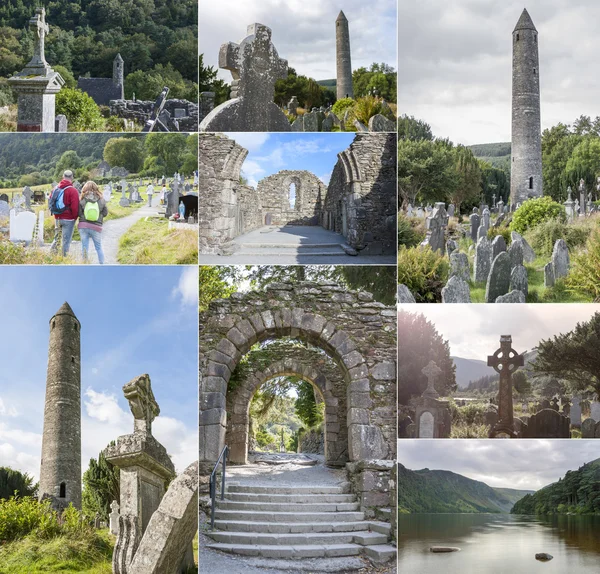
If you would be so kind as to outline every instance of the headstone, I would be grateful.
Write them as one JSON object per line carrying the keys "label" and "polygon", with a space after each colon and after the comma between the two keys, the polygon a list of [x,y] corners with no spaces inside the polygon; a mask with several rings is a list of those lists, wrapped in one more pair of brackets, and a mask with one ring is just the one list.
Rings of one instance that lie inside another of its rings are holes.
{"label": "headstone", "polygon": [[516,239],[518,240],[513,240],[510,246],[507,251],[510,259],[511,265],[511,269],[517,266],[521,266],[524,262],[523,247],[523,241]]}
{"label": "headstone", "polygon": [[516,432],[514,427],[513,404],[512,391],[513,393],[512,375],[518,368],[524,366],[524,357],[516,352],[512,347],[512,336],[503,334],[500,338],[500,347],[492,356],[488,356],[487,365],[492,368],[500,375],[498,397],[498,423],[491,429],[489,434],[490,438],[503,437],[501,436],[516,437]]}
{"label": "headstone", "polygon": [[477,234],[477,238],[487,237],[487,230],[483,224],[479,226]]}
{"label": "headstone", "polygon": [[600,403],[594,401],[594,402],[591,403],[590,408],[590,417],[597,421],[600,421]]}
{"label": "headstone", "polygon": [[448,213],[449,217],[454,217],[455,211],[455,206],[454,204],[450,204],[448,208]]}
{"label": "headstone", "polygon": [[296,116],[297,114],[297,110],[299,106],[299,102],[296,96],[293,96],[288,104],[287,108],[290,115]]}
{"label": "headstone", "polygon": [[468,283],[470,279],[470,273],[468,257],[465,253],[454,252],[450,254],[450,276],[457,276],[463,281]]}
{"label": "headstone", "polygon": [[529,417],[528,423],[522,438],[570,438],[570,426],[569,419],[551,408],[549,409],[544,409]]}
{"label": "headstone", "polygon": [[397,289],[397,293],[398,303],[405,303],[409,304],[412,303],[416,303],[414,296],[412,294],[406,285],[399,284]]}
{"label": "headstone", "polygon": [[478,232],[480,225],[480,216],[476,213],[472,213],[470,216],[470,220],[471,238],[473,242],[478,242]]}
{"label": "headstone", "polygon": [[435,381],[442,372],[434,361],[430,361],[428,365],[421,371],[427,378],[427,387],[419,399],[415,399],[415,413],[417,425],[417,438],[445,438],[450,435],[451,418],[447,401],[439,400],[439,395],[435,388]]}
{"label": "headstone", "polygon": [[448,256],[449,256],[455,251],[458,249],[458,244],[453,239],[449,239],[446,243],[446,248]]}
{"label": "headstone", "polygon": [[437,202],[430,216],[427,219],[426,225],[427,227],[427,236],[422,245],[429,245],[433,251],[438,251],[442,253],[442,256],[445,252],[445,230],[448,223],[448,216],[445,209],[445,204],[442,202]]}
{"label": "headstone", "polygon": [[37,217],[33,212],[25,211],[17,213],[16,209],[11,209],[9,217],[10,233],[9,237],[10,241],[17,242],[22,241],[28,243],[32,241],[37,219]]}
{"label": "headstone", "polygon": [[434,416],[428,411],[424,411],[419,418],[419,438],[427,438],[431,439],[434,438]]}
{"label": "headstone", "polygon": [[514,304],[521,304],[526,302],[524,293],[518,290],[513,290],[507,294],[499,297],[495,300],[495,303]]}
{"label": "headstone", "polygon": [[498,297],[505,295],[509,292],[511,277],[511,262],[508,253],[502,252],[493,260],[486,284],[486,302],[490,303],[494,303]]}
{"label": "headstone", "polygon": [[486,232],[486,234],[490,227],[490,211],[487,207],[483,210],[482,217],[482,224],[484,227]]}
{"label": "headstone", "polygon": [[565,210],[568,220],[571,221],[575,218],[576,214],[575,207],[575,203],[572,198],[572,189],[570,186],[567,188],[568,196],[568,200],[564,203],[565,207]]}
{"label": "headstone", "polygon": [[322,123],[321,130],[323,132],[331,132],[334,125],[334,115],[333,113],[329,113],[325,118]]}
{"label": "headstone", "polygon": [[554,266],[552,262],[548,262],[544,267],[544,286],[548,288],[554,286],[555,282]]}
{"label": "headstone", "polygon": [[572,402],[569,415],[570,417],[571,423],[573,426],[580,427],[582,422],[582,416],[580,400],[579,396],[574,396],[571,400]]}
{"label": "headstone", "polygon": [[442,297],[442,303],[471,303],[469,284],[466,282],[458,275],[452,275],[441,293]]}
{"label": "headstone", "polygon": [[267,132],[290,131],[290,125],[286,116],[274,102],[275,82],[280,79],[286,79],[288,74],[288,62],[280,58],[271,40],[272,34],[271,28],[258,23],[248,26],[247,36],[240,44],[230,43],[222,45],[219,54],[219,67],[230,70],[234,78],[232,88],[231,99],[217,107],[201,122],[200,131],[215,132]]}
{"label": "headstone", "polygon": [[368,131],[371,132],[389,132],[387,133],[395,132],[397,128],[396,122],[387,119],[384,115],[380,114],[376,114],[370,118],[368,124]]}
{"label": "headstone", "polygon": [[506,252],[507,248],[506,243],[502,235],[497,235],[492,241],[492,260],[495,259],[498,254],[502,252]]}
{"label": "headstone", "polygon": [[3,218],[9,218],[10,214],[10,208],[9,203],[5,200],[0,200],[0,219]]}
{"label": "headstone", "polygon": [[482,237],[477,242],[474,265],[474,273],[473,278],[474,282],[483,282],[487,281],[491,266],[492,260],[491,258],[492,254],[492,249],[490,241],[486,237]]}
{"label": "headstone", "polygon": [[581,427],[582,438],[586,439],[589,438],[595,438],[595,433],[596,421],[591,418],[587,418],[582,422]]}
{"label": "headstone", "polygon": [[580,195],[579,204],[580,202],[580,215],[585,215],[586,211],[586,189],[585,180],[582,178],[579,183],[579,188],[578,188]]}
{"label": "headstone", "polygon": [[558,279],[567,276],[569,272],[570,262],[569,253],[567,245],[563,239],[558,239],[555,244],[552,255],[552,261],[555,279]]}
{"label": "headstone", "polygon": [[514,267],[511,272],[510,277],[510,282],[509,291],[517,290],[520,291],[527,297],[528,293],[528,275],[527,270],[524,266],[520,265]]}
{"label": "headstone", "polygon": [[518,233],[512,230],[511,235],[511,241],[520,240],[522,241],[523,252],[523,256],[524,262],[529,263],[533,262],[536,258],[536,255],[534,251],[527,241]]}
{"label": "headstone", "polygon": [[174,111],[174,118],[177,119],[187,117],[187,110],[184,108],[175,108]]}
{"label": "headstone", "polygon": [[22,194],[25,199],[25,206],[27,210],[31,210],[31,201],[33,194],[32,190],[29,186],[25,186],[22,192]]}
{"label": "headstone", "polygon": [[68,120],[66,116],[62,114],[55,116],[55,132],[62,133],[64,133],[68,132]]}
{"label": "headstone", "polygon": [[110,533],[116,536],[119,531],[119,505],[115,499],[110,505],[111,511],[109,516],[110,520],[109,524],[110,524]]}

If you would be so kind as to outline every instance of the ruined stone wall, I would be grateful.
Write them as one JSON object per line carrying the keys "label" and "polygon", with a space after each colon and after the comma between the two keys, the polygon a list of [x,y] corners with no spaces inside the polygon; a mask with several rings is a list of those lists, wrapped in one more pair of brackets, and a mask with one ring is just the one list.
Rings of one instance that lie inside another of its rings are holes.
{"label": "ruined stone wall", "polygon": [[324,350],[333,360],[342,373],[346,385],[348,444],[349,460],[394,459],[396,448],[396,310],[374,301],[370,293],[350,291],[335,283],[287,282],[269,284],[265,290],[233,295],[228,299],[212,301],[208,310],[200,315],[200,459],[202,472],[210,472],[224,445],[228,417],[226,398],[228,382],[240,359],[258,341],[291,337],[311,344]]}
{"label": "ruined stone wall", "polygon": [[357,134],[355,139],[348,149],[338,155],[339,159],[334,169],[327,192],[321,220],[323,227],[343,234],[349,245],[364,254],[374,255],[396,253],[396,228],[397,198],[396,169],[396,139],[394,134],[379,133],[377,134]]}
{"label": "ruined stone wall", "polygon": [[[241,186],[240,181],[241,168],[248,152],[234,141],[219,134],[199,134],[199,245],[200,253],[219,253],[221,246],[229,241],[239,234],[239,210],[237,189]],[[244,186],[243,193],[249,191]]]}
{"label": "ruined stone wall", "polygon": [[235,188],[238,196],[239,209],[241,216],[241,225],[239,226],[237,235],[253,230],[264,225],[264,219],[262,211],[262,206],[256,189],[250,186],[244,185],[240,185]]}
{"label": "ruined stone wall", "polygon": [[325,454],[325,449],[324,432],[317,430],[311,430],[300,435],[298,443],[298,452],[308,454]]}
{"label": "ruined stone wall", "polygon": [[46,496],[54,497],[53,506],[64,509],[71,502],[76,508],[81,509],[81,397],[80,324],[66,302],[50,321],[50,334],[42,442],[42,453],[39,492],[40,499]]}
{"label": "ruined stone wall", "polygon": [[[164,108],[179,124],[179,131],[185,133],[198,132],[198,122],[199,108],[198,104],[186,100],[176,99],[170,99],[165,102]],[[132,120],[137,122],[143,124],[151,118],[152,113],[155,102],[139,100],[136,101],[120,99],[110,101],[110,115],[128,120]],[[183,117],[176,117],[175,113],[175,109],[185,109],[187,114]]]}
{"label": "ruined stone wall", "polygon": [[[308,171],[295,171],[285,170],[259,181],[257,190],[262,207],[263,219],[270,213],[272,225],[284,225],[290,223],[297,225],[319,225],[322,202],[327,188],[320,179]],[[293,183],[296,188],[295,202],[293,208],[290,203],[290,188]]]}

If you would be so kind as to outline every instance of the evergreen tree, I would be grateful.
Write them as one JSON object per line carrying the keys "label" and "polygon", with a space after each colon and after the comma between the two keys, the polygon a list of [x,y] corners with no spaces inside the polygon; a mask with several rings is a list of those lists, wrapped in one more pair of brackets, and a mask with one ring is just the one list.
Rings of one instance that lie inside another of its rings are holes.
{"label": "evergreen tree", "polygon": [[104,453],[100,452],[98,460],[91,458],[88,469],[84,472],[83,477],[82,509],[85,514],[92,517],[98,513],[104,520],[108,519],[110,512],[110,505],[115,499],[118,503],[120,499],[120,478],[119,469],[115,467],[105,460]]}
{"label": "evergreen tree", "polygon": [[33,477],[26,473],[21,472],[8,467],[0,467],[0,499],[9,499],[16,494],[20,497],[33,496],[37,495],[38,484],[34,484]]}

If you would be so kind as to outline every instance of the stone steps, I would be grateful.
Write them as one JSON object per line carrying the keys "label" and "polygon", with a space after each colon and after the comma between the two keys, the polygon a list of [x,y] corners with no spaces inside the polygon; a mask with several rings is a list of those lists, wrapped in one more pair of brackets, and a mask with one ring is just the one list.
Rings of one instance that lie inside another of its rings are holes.
{"label": "stone steps", "polygon": [[363,512],[359,511],[359,504],[350,492],[350,484],[346,482],[338,485],[306,486],[284,486],[227,484],[225,501],[218,500],[215,512],[215,530],[207,534],[213,540],[207,547],[220,551],[239,555],[281,559],[332,558],[364,555],[377,563],[395,559],[395,548],[387,543],[391,530],[390,523],[366,520]]}

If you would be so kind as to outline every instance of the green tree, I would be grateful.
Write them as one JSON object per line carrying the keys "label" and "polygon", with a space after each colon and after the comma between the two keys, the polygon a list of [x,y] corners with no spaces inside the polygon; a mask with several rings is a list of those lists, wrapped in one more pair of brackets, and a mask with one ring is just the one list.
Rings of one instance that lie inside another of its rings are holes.
{"label": "green tree", "polygon": [[26,473],[7,467],[0,467],[0,499],[8,499],[14,496],[16,492],[19,497],[35,496],[37,492],[38,484],[34,484],[33,477]]}
{"label": "green tree", "polygon": [[374,63],[368,68],[362,67],[353,71],[353,86],[355,98],[363,97],[373,94],[373,90],[377,90],[377,94],[388,102],[395,103],[397,99],[397,73],[392,67],[384,63]]}
{"label": "green tree", "polygon": [[65,115],[68,121],[68,125],[69,131],[102,131],[104,123],[100,110],[92,98],[81,90],[63,87],[56,96],[56,115]]}
{"label": "green tree", "polygon": [[114,138],[107,141],[104,147],[103,158],[111,167],[122,167],[133,173],[138,173],[144,164],[144,147],[140,138],[124,137]]}
{"label": "green tree", "polygon": [[239,268],[231,266],[199,266],[199,311],[206,311],[211,301],[221,298],[226,298],[236,291],[236,284],[239,280]]}
{"label": "green tree", "polygon": [[118,468],[109,463],[101,452],[97,460],[93,458],[90,461],[88,469],[84,472],[83,477],[82,510],[88,516],[93,517],[98,512],[103,519],[107,520],[110,513],[110,504],[115,500],[120,501],[120,472]]}
{"label": "green tree", "polygon": [[323,416],[322,409],[320,409],[315,397],[315,391],[312,385],[305,381],[301,381],[297,384],[296,389],[298,396],[295,402],[295,412],[303,423],[308,428],[313,428],[323,422]]}
{"label": "green tree", "polygon": [[69,170],[75,172],[78,168],[82,167],[83,163],[75,150],[64,151],[56,165],[54,174],[57,179],[62,179],[64,171]]}
{"label": "green tree", "polygon": [[600,138],[592,136],[587,136],[574,148],[570,157],[567,162],[565,170],[567,179],[572,182],[582,179],[585,181],[588,190],[595,190],[596,179],[600,172]]}
{"label": "green tree", "polygon": [[471,204],[477,200],[480,196],[481,190],[481,172],[478,160],[474,156],[470,148],[458,144],[453,150],[454,160],[454,167],[456,175],[455,182],[455,186],[450,188],[449,197],[456,207],[458,214],[462,204]]}
{"label": "green tree", "polygon": [[427,386],[427,377],[421,372],[432,359],[442,371],[435,384],[435,388],[442,396],[446,396],[457,388],[455,371],[456,367],[450,356],[449,343],[437,331],[434,325],[430,322],[420,313],[411,313],[402,310],[398,314],[398,403],[405,406],[411,398],[421,396]]}
{"label": "green tree", "polygon": [[398,118],[398,140],[406,140],[417,141],[424,140],[433,141],[434,138],[430,126],[426,122],[417,119],[412,116],[403,115]]}
{"label": "green tree", "polygon": [[521,395],[524,396],[531,394],[532,387],[524,371],[519,370],[512,375],[513,386],[516,392]]}
{"label": "green tree", "polygon": [[536,372],[554,376],[568,380],[576,390],[587,390],[592,389],[600,400],[600,356],[598,349],[600,342],[600,312],[596,312],[589,321],[580,323],[571,331],[540,342],[538,349],[538,355],[532,366]]}
{"label": "green tree", "polygon": [[147,155],[158,157],[167,174],[173,174],[181,169],[184,159],[187,136],[183,134],[173,133],[168,134],[150,133],[145,139],[145,148]]}
{"label": "green tree", "polygon": [[[199,92],[215,92],[215,105],[217,106],[230,99],[231,87],[222,80],[217,78],[218,72],[211,66],[205,66],[203,62],[203,56],[202,53],[199,57],[199,66],[198,70],[199,84]],[[277,81],[276,86],[276,94],[277,92]]]}

